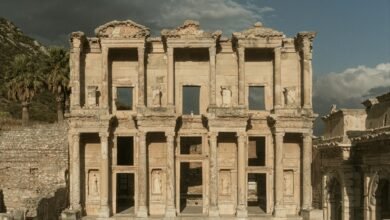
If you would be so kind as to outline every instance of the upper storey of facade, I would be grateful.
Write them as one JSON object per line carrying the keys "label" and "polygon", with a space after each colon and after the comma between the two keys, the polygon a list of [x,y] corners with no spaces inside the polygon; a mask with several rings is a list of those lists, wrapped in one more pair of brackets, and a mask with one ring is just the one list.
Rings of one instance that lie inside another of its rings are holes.
{"label": "upper storey of facade", "polygon": [[312,42],[315,36],[315,32],[299,32],[295,38],[288,38],[282,33],[258,23],[244,31],[234,33],[230,39],[222,37],[222,31],[208,32],[202,30],[197,21],[185,21],[183,25],[171,30],[163,29],[160,37],[150,37],[150,30],[146,27],[129,20],[125,21],[112,21],[95,29],[96,37],[87,37],[81,32],[71,33],[71,114],[76,115],[98,114],[103,115],[114,115],[119,118],[134,115],[153,113],[167,113],[177,115],[199,115],[220,113],[249,114],[264,116],[274,113],[294,115],[312,115]]}

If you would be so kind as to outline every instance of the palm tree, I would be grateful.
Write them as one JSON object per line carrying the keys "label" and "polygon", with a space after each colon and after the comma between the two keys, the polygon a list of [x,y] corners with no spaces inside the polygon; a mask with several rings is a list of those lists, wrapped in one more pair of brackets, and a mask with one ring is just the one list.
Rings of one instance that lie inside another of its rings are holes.
{"label": "palm tree", "polygon": [[32,57],[28,56],[21,54],[23,55],[16,55],[14,59],[9,66],[6,71],[6,86],[8,98],[17,101],[21,102],[22,106],[22,123],[24,126],[28,124],[29,118],[29,106],[31,102],[33,97],[39,92],[40,92],[44,85],[44,78],[38,67],[39,59],[37,56]]}
{"label": "palm tree", "polygon": [[44,59],[43,67],[43,71],[47,76],[47,84],[50,91],[56,96],[58,121],[61,122],[64,118],[64,110],[65,102],[68,98],[68,94],[69,88],[68,89],[69,79],[69,53],[65,49],[58,47],[53,47],[48,50],[48,55]]}

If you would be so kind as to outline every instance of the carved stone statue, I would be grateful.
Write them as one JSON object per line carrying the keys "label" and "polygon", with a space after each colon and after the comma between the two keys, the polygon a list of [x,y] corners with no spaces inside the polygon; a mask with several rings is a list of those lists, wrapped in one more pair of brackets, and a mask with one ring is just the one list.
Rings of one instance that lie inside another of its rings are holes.
{"label": "carved stone statue", "polygon": [[336,104],[332,104],[330,111],[331,114],[337,111]]}
{"label": "carved stone statue", "polygon": [[160,88],[155,88],[152,92],[152,102],[154,107],[160,107],[161,105],[161,98],[162,94]]}
{"label": "carved stone statue", "polygon": [[161,175],[161,171],[159,170],[154,170],[152,173],[152,193],[155,194],[161,194],[162,192],[162,186]]}
{"label": "carved stone statue", "polygon": [[222,187],[222,193],[223,195],[227,195],[230,194],[230,180],[229,173],[227,172],[225,172],[224,175],[222,175],[221,183]]}
{"label": "carved stone statue", "polygon": [[87,105],[91,107],[93,107],[97,105],[97,86],[88,86],[87,89]]}
{"label": "carved stone statue", "polygon": [[98,175],[96,171],[92,171],[90,172],[89,185],[89,195],[94,196],[100,195],[99,194],[99,179]]}
{"label": "carved stone statue", "polygon": [[298,103],[296,103],[297,94],[296,87],[285,87],[283,91],[285,103],[286,106],[294,106]]}
{"label": "carved stone statue", "polygon": [[227,87],[221,87],[222,103],[222,107],[230,107],[231,105],[231,100],[232,94],[231,90]]}

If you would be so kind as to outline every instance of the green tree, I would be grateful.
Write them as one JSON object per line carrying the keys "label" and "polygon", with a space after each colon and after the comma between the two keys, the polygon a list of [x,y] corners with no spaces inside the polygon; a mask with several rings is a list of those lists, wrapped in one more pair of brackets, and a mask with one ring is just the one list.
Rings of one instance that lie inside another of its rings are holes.
{"label": "green tree", "polygon": [[59,122],[63,121],[64,117],[64,108],[66,100],[69,98],[68,95],[69,87],[68,89],[69,79],[69,53],[63,48],[57,47],[49,48],[47,57],[46,55],[43,62],[43,71],[47,77],[47,81],[46,82],[49,89],[55,96],[57,104],[57,113]]}
{"label": "green tree", "polygon": [[42,90],[44,86],[44,77],[39,67],[40,60],[38,56],[27,56],[22,54],[20,55],[16,55],[14,59],[6,69],[6,87],[8,98],[20,102],[22,105],[22,123],[24,126],[28,124],[29,120],[29,106],[34,96]]}

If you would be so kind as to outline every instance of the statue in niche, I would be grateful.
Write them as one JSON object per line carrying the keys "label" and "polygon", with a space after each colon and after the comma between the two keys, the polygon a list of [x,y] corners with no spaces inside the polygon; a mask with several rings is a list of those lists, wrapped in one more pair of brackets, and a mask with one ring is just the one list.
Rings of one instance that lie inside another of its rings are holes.
{"label": "statue in niche", "polygon": [[293,171],[285,171],[284,174],[284,195],[288,196],[292,196],[294,192],[293,174]]}
{"label": "statue in niche", "polygon": [[162,93],[160,88],[156,87],[157,88],[153,89],[152,94],[152,103],[154,107],[160,107],[161,105],[161,99]]}
{"label": "statue in niche", "polygon": [[92,171],[90,172],[89,185],[89,194],[93,196],[95,196],[99,195],[99,179],[98,175],[96,171]]}
{"label": "statue in niche", "polygon": [[222,193],[224,195],[229,195],[230,193],[230,176],[228,171],[225,171],[221,177]]}
{"label": "statue in niche", "polygon": [[231,90],[227,87],[221,87],[222,103],[222,107],[230,107],[231,105],[231,100],[232,94]]}
{"label": "statue in niche", "polygon": [[88,106],[93,107],[97,105],[97,86],[88,86],[87,89],[87,98],[88,96],[87,100]]}
{"label": "statue in niche", "polygon": [[154,170],[152,173],[152,193],[155,194],[162,194],[162,183],[161,174],[161,170]]}
{"label": "statue in niche", "polygon": [[285,87],[283,91],[285,103],[286,106],[295,106],[296,104],[296,98],[297,94],[296,87]]}

